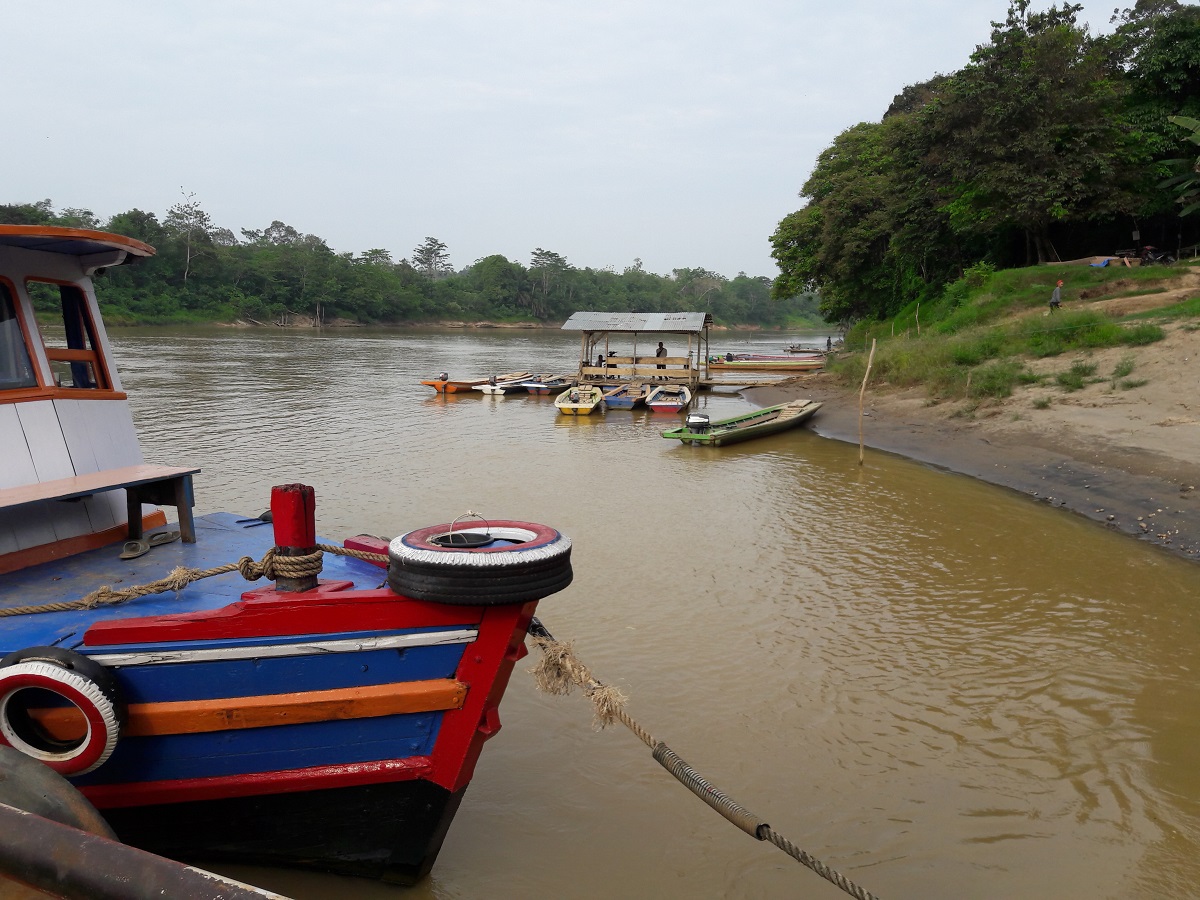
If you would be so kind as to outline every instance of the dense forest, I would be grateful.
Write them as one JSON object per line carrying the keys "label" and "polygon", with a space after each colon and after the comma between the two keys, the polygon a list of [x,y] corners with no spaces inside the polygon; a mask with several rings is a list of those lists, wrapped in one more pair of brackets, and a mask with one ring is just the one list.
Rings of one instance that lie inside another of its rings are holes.
{"label": "dense forest", "polygon": [[1200,113],[1200,7],[1171,0],[1143,0],[1113,16],[1113,33],[1095,37],[1076,21],[1082,5],[1066,3],[1036,13],[1028,0],[1012,0],[1005,22],[993,22],[989,43],[977,48],[964,69],[903,88],[879,122],[862,122],[841,133],[819,157],[800,194],[807,204],[781,221],[771,240],[781,272],[773,288],[778,297],[816,290],[826,319],[839,322],[886,318],[920,301],[936,299],[969,269],[980,271],[1110,254],[1148,244],[1176,253],[1200,239],[1200,216],[1194,215],[1199,161],[1195,159]]}
{"label": "dense forest", "polygon": [[240,321],[263,324],[490,322],[527,322],[559,324],[577,310],[633,312],[708,311],[719,325],[794,328],[821,324],[817,298],[806,292],[795,297],[773,296],[771,279],[740,274],[731,279],[704,269],[677,269],[665,276],[645,271],[639,261],[622,272],[573,267],[561,254],[539,248],[533,251],[529,267],[494,254],[455,271],[445,244],[431,236],[398,263],[384,248],[357,253],[334,253],[323,239],[275,221],[262,230],[231,231],[215,225],[194,196],[188,195],[159,219],[155,214],[134,209],[101,222],[90,210],[71,208],[55,211],[50,200],[0,206],[0,223],[67,226],[102,229],[136,238],[157,248],[153,258],[106,272],[97,292],[107,321],[116,324]]}

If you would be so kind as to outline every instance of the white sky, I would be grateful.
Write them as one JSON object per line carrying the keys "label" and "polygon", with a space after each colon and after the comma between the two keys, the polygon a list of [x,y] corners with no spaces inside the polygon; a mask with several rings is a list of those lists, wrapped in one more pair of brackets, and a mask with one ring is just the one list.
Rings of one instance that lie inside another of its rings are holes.
{"label": "white sky", "polygon": [[[598,0],[385,0],[137,2],[4,2],[0,10],[5,47],[0,57],[7,136],[1,204],[52,199],[55,208],[87,207],[103,219],[134,207],[159,214],[191,192],[221,228],[263,228],[275,219],[323,238],[338,252],[386,248],[398,261],[430,235],[445,242],[456,268],[495,252],[526,265],[535,246],[563,254],[572,265],[621,270],[638,256],[653,273],[684,267],[775,276],[768,239],[780,218],[801,206],[797,194],[819,154],[839,132],[861,120],[876,121],[903,87],[961,67],[1008,8],[1007,0],[924,0],[906,3],[794,0]],[[1110,30],[1111,1],[1084,6],[1093,32]]]}

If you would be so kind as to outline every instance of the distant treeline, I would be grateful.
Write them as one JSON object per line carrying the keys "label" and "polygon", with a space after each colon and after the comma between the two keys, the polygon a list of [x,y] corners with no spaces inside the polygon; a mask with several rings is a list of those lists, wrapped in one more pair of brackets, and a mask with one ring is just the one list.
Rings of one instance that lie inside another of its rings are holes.
{"label": "distant treeline", "polygon": [[1146,243],[1175,252],[1200,238],[1200,216],[1186,214],[1197,198],[1200,103],[1200,7],[1171,0],[1143,0],[1113,16],[1114,34],[1094,36],[1076,22],[1083,5],[1067,3],[1034,13],[1028,0],[1012,0],[1005,22],[993,22],[990,42],[977,48],[964,69],[903,88],[879,122],[863,122],[846,130],[821,154],[800,195],[808,204],[780,222],[771,242],[782,273],[774,285],[778,297],[819,290],[823,314],[832,321],[887,318],[916,303],[935,298],[972,266],[1002,268],[1110,254]]}
{"label": "distant treeline", "polygon": [[708,311],[719,325],[791,328],[822,325],[816,296],[771,297],[772,279],[739,274],[731,279],[704,269],[676,269],[669,275],[652,274],[637,261],[622,272],[573,267],[561,254],[536,248],[529,267],[494,254],[457,271],[451,266],[446,245],[431,236],[410,257],[396,262],[386,249],[371,249],[359,254],[335,252],[320,238],[276,221],[263,230],[242,230],[239,236],[215,225],[193,196],[187,196],[160,220],[155,214],[133,209],[101,222],[90,210],[69,208],[56,212],[50,200],[0,206],[0,223],[68,226],[108,230],[141,240],[157,248],[154,258],[107,271],[96,290],[109,323],[139,324],[243,320],[263,324],[354,322],[358,323],[405,324],[456,321],[519,321],[559,323],[578,310],[629,312]]}

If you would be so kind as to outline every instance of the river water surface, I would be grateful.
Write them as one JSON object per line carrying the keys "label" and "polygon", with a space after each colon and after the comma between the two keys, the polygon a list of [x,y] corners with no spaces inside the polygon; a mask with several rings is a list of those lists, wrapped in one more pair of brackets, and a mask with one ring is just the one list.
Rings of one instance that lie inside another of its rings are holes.
{"label": "river water surface", "polygon": [[[361,532],[390,536],[466,514],[550,523],[574,539],[575,582],[539,606],[539,618],[603,680],[628,694],[628,713],[716,785],[791,841],[881,898],[1200,897],[1200,567],[1010,492],[871,450],[860,468],[857,448],[801,430],[729,448],[686,448],[658,436],[677,419],[621,410],[576,420],[557,416],[550,397],[438,396],[418,382],[443,371],[464,378],[514,370],[571,371],[578,360],[578,335],[552,331],[113,330],[112,340],[149,462],[197,465],[196,512],[260,513],[274,484],[303,481],[316,488],[318,531],[332,541]],[[685,898],[838,897],[846,895],[768,844],[755,841],[713,813],[654,762],[643,744],[620,724],[597,733],[584,698],[541,696],[526,673],[532,657],[518,665],[501,709],[503,731],[488,744],[431,878],[414,888],[245,867],[219,870],[297,898]],[[716,418],[752,408],[732,391],[701,396],[699,407]],[[780,348],[799,336],[714,338],[713,349]]]}

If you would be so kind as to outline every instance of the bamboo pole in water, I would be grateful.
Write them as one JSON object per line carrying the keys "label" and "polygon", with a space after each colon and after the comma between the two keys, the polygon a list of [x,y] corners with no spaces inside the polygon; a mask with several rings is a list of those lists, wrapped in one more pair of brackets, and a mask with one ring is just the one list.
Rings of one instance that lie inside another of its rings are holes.
{"label": "bamboo pole in water", "polygon": [[860,467],[864,462],[863,416],[864,414],[864,402],[865,390],[872,366],[877,341],[873,339],[866,369],[860,390],[859,407],[859,432],[860,438],[859,447],[860,451],[859,458]]}

